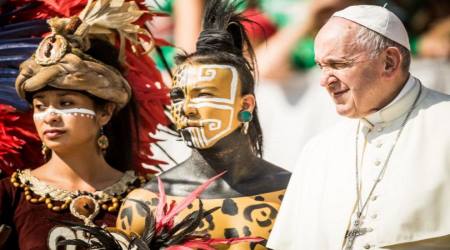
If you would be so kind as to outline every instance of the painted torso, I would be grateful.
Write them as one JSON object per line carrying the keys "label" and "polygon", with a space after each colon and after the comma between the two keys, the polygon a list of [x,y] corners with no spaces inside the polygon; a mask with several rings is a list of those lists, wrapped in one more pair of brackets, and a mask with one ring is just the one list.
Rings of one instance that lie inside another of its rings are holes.
{"label": "painted torso", "polygon": [[[252,237],[260,237],[266,239],[260,243],[242,243],[236,244],[224,249],[244,250],[247,249],[267,249],[264,247],[276,218],[285,190],[280,190],[272,192],[255,195],[229,198],[223,198],[201,199],[205,210],[209,210],[218,207],[220,207],[204,219],[197,231],[208,234],[213,238]],[[139,189],[150,207],[154,210],[158,203],[158,197],[156,193],[147,190]],[[190,213],[198,209],[199,202],[194,200],[193,204],[179,214],[175,218],[176,223]],[[126,228],[128,218],[121,212],[118,221]],[[167,196],[167,201],[170,205],[171,201],[180,202],[184,197]],[[140,231],[143,229],[138,229],[133,227],[134,231]]]}

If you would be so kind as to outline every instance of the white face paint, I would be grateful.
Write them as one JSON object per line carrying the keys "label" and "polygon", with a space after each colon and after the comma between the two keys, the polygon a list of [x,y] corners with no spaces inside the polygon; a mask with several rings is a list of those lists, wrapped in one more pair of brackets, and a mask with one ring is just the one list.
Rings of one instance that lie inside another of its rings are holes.
{"label": "white face paint", "polygon": [[82,108],[61,109],[58,109],[52,107],[48,108],[43,112],[35,112],[33,115],[33,119],[36,121],[41,121],[45,119],[48,115],[65,116],[78,116],[93,119],[95,118],[96,114],[93,110]]}
{"label": "white face paint", "polygon": [[237,114],[240,109],[240,88],[241,84],[236,67],[228,65],[208,64],[189,64],[185,63],[179,67],[174,79],[174,84],[171,91],[172,105],[171,112],[178,129],[189,146],[201,149],[212,147],[215,143],[231,133],[241,125],[237,118]]}

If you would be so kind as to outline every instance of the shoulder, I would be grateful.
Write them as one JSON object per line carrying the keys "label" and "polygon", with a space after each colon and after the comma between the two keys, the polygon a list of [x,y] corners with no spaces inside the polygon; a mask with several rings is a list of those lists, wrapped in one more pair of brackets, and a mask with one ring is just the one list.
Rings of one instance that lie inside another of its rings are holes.
{"label": "shoulder", "polygon": [[281,184],[272,191],[273,191],[285,188],[287,185],[291,176],[291,172],[285,169],[265,160],[261,158],[257,158],[257,164],[261,170],[261,172],[257,174],[259,175],[258,178],[254,178],[259,182],[266,183],[275,182]]}
{"label": "shoulder", "polygon": [[450,108],[450,95],[433,90],[426,87],[422,87],[423,89],[423,97],[420,106],[425,107],[427,107],[435,109],[443,109],[448,112],[450,112],[448,108],[449,106]]}
{"label": "shoulder", "polygon": [[11,177],[5,177],[0,180],[0,198],[2,198],[5,196],[13,196],[13,194],[17,191],[17,187],[14,186],[11,181]]}
{"label": "shoulder", "polygon": [[447,94],[422,85],[422,90],[424,94],[427,98],[436,99],[434,100],[450,101],[450,95]]}
{"label": "shoulder", "polygon": [[335,157],[350,149],[351,144],[354,140],[354,138],[358,124],[356,120],[347,118],[342,120],[338,123],[323,131],[319,134],[308,141],[303,148],[294,166],[292,179],[290,180],[299,178],[303,175],[305,175],[305,171],[311,171],[315,172],[324,170],[330,166],[334,165]]}
{"label": "shoulder", "polygon": [[145,188],[139,188],[132,191],[126,196],[126,200],[139,200],[146,201],[157,197],[158,195],[154,192]]}
{"label": "shoulder", "polygon": [[413,114],[413,118],[419,118],[414,120],[419,124],[426,125],[427,128],[446,133],[448,131],[448,125],[450,122],[450,96],[440,92],[424,87],[423,88],[423,96],[418,104],[417,110]]}
{"label": "shoulder", "polygon": [[302,151],[301,155],[308,155],[315,151],[325,152],[328,150],[332,150],[344,142],[350,137],[354,136],[357,126],[358,122],[354,119],[347,118],[342,120],[336,124],[324,130],[320,133],[308,141]]}
{"label": "shoulder", "polygon": [[7,177],[0,180],[0,224],[5,218],[6,220],[5,216],[9,217],[13,207],[15,206],[20,199],[20,193],[19,189],[12,184],[10,178],[12,177]]}

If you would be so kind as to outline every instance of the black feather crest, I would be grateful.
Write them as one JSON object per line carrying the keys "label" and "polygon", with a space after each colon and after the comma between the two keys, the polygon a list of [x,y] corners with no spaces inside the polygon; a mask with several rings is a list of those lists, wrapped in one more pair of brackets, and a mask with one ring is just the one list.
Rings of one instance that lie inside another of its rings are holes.
{"label": "black feather crest", "polygon": [[238,1],[234,5],[227,0],[208,0],[206,3],[202,25],[203,29],[197,42],[197,54],[202,54],[221,51],[231,53],[242,57],[245,48],[254,59],[254,53],[242,22],[253,22],[236,11],[236,8],[240,5],[244,3],[244,1]]}

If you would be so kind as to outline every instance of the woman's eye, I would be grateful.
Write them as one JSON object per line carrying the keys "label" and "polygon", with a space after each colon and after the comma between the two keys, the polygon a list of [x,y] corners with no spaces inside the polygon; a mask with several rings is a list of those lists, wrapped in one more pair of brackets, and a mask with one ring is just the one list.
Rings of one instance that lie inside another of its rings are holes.
{"label": "woman's eye", "polygon": [[45,110],[45,106],[41,104],[35,104],[34,107],[35,110],[40,111],[44,111]]}
{"label": "woman's eye", "polygon": [[67,107],[72,105],[74,103],[70,101],[63,101],[59,104],[63,107]]}

